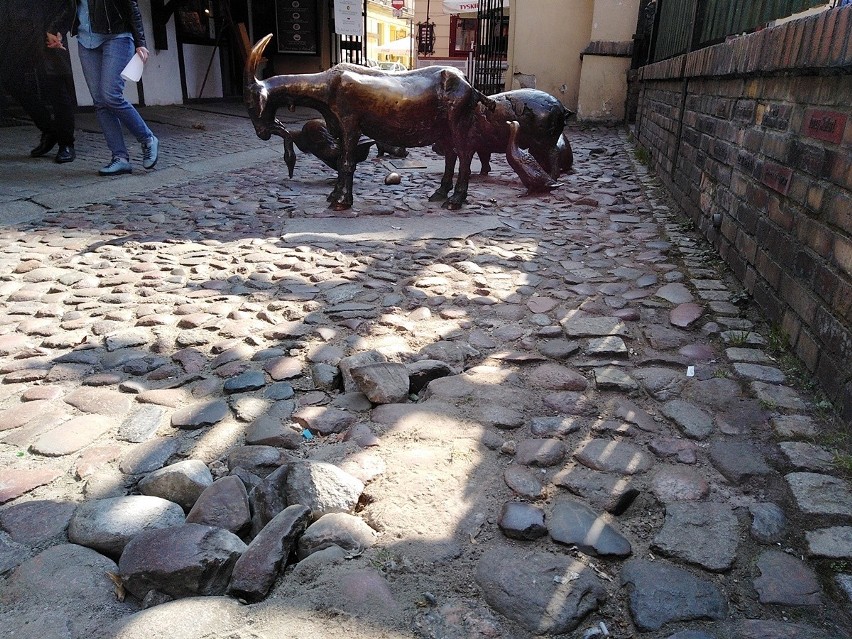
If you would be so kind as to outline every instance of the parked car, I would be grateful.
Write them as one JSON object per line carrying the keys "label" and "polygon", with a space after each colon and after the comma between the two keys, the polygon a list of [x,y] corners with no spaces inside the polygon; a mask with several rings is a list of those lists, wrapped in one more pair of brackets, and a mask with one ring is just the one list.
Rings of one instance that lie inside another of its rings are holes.
{"label": "parked car", "polygon": [[404,71],[408,70],[402,63],[398,62],[388,62],[379,62],[379,69],[386,71]]}

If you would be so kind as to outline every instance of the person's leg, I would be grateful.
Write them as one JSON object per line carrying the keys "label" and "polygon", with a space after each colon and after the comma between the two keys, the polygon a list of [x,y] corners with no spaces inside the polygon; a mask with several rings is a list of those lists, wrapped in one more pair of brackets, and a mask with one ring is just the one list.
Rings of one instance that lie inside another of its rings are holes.
{"label": "person's leg", "polygon": [[75,89],[69,51],[65,49],[49,49],[45,54],[45,66],[48,82],[48,91],[53,110],[55,132],[60,146],[74,146],[75,114],[77,106]]}
{"label": "person's leg", "polygon": [[112,156],[127,161],[129,156],[124,140],[120,121],[109,105],[109,99],[105,93],[105,87],[109,82],[105,74],[109,67],[104,54],[104,45],[93,49],[88,49],[82,46],[78,48],[81,65],[85,79],[93,100],[97,118]]}
{"label": "person's leg", "polygon": [[154,135],[133,105],[128,102],[124,96],[125,81],[121,76],[121,72],[135,52],[131,38],[114,38],[102,44],[103,54],[101,89],[103,98],[108,108],[137,140],[141,143],[149,140]]}
{"label": "person's leg", "polygon": [[2,84],[5,89],[20,105],[36,126],[41,132],[41,143],[30,152],[35,157],[48,153],[55,145],[57,141],[54,130],[54,125],[50,111],[41,98],[41,93],[46,87],[39,87],[39,81],[44,82],[44,75],[37,72],[37,67],[32,64],[14,64],[9,61],[4,61],[2,76]]}

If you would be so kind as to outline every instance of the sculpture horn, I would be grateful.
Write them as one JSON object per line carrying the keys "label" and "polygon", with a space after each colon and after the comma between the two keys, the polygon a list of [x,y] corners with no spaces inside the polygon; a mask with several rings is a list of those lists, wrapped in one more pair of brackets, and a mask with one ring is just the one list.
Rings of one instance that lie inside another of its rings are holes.
{"label": "sculpture horn", "polygon": [[256,72],[262,58],[263,52],[274,35],[270,33],[260,40],[254,45],[246,62],[245,73],[245,81],[248,86],[250,79],[252,83],[259,83],[260,81],[257,77]]}

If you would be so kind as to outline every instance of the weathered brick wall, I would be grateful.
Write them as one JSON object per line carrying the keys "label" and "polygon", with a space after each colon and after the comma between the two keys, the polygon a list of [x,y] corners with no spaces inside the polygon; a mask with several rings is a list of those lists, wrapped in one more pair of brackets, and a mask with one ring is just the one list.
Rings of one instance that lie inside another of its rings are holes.
{"label": "weathered brick wall", "polygon": [[786,333],[793,349],[833,401],[840,403],[845,418],[852,423],[852,5],[734,39],[721,44],[640,69],[640,100],[636,126],[639,143],[649,151],[657,172],[773,323]]}

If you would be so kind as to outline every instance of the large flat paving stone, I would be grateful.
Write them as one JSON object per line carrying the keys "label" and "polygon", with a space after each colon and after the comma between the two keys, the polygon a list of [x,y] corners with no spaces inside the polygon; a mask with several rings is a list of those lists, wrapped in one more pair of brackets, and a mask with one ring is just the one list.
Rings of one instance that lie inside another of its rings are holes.
{"label": "large flat paving stone", "polygon": [[654,631],[674,622],[701,620],[719,620],[727,618],[728,604],[723,592],[711,581],[697,577],[692,573],[666,562],[635,559],[627,562],[621,572],[621,583],[628,587],[628,604],[635,624],[641,631]]}
{"label": "large flat paving stone", "polygon": [[798,506],[803,513],[814,515],[844,515],[849,516],[852,511],[852,490],[848,482],[832,476],[818,473],[804,472],[788,473],[785,477]]}
{"label": "large flat paving stone", "polygon": [[60,639],[97,636],[102,627],[133,611],[136,606],[118,601],[106,573],[117,573],[117,566],[113,561],[94,550],[73,544],[61,544],[49,548],[19,565],[7,578],[0,593],[0,627],[7,631],[6,635],[47,639]]}
{"label": "large flat paving stone", "polygon": [[486,600],[494,609],[535,634],[560,634],[574,630],[588,614],[597,609],[606,597],[606,592],[600,581],[586,565],[567,556],[547,553],[520,553],[514,548],[501,547],[488,550],[481,557],[476,569],[476,579]]}
{"label": "large flat paving stone", "polygon": [[739,540],[739,528],[737,520],[730,505],[719,503],[705,503],[679,502],[666,505],[666,519],[663,527],[653,540],[653,547],[662,553],[702,567],[715,572],[725,571],[731,568],[735,558]]}

